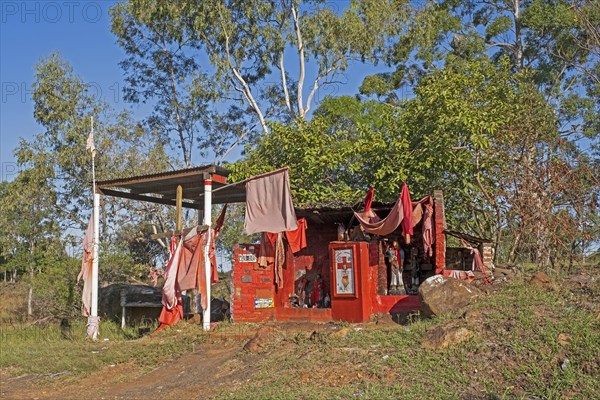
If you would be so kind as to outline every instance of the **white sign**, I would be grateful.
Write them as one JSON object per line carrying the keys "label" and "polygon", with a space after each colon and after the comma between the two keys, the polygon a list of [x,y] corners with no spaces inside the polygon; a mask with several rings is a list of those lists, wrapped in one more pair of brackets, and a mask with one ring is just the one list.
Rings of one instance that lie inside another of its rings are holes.
{"label": "white sign", "polygon": [[255,254],[249,253],[241,253],[243,254],[239,254],[238,259],[240,263],[253,263],[257,262],[257,259]]}

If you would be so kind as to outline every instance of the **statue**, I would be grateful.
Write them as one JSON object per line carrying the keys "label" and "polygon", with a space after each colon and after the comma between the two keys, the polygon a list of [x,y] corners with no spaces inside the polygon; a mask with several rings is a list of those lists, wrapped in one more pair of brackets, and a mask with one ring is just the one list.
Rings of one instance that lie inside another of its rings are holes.
{"label": "statue", "polygon": [[404,252],[399,246],[397,241],[394,241],[392,245],[388,249],[386,253],[390,267],[390,279],[389,294],[398,295],[405,295],[406,293],[403,282],[402,277],[402,269],[404,261]]}

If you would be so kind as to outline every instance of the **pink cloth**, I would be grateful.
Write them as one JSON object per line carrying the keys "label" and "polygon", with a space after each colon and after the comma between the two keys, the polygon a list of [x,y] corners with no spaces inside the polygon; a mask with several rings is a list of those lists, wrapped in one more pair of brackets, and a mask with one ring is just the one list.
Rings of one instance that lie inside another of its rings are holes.
{"label": "pink cloth", "polygon": [[404,216],[402,200],[400,196],[397,201],[386,218],[382,220],[371,210],[360,212],[354,212],[354,215],[362,226],[365,232],[381,236],[385,236],[391,233],[398,228],[398,226],[402,223]]}
{"label": "pink cloth", "polygon": [[432,257],[432,253],[433,249],[432,246],[434,241],[432,220],[433,214],[433,205],[431,199],[425,203],[423,217],[423,222],[422,233],[424,248],[424,253],[430,257]]}
{"label": "pink cloth", "polygon": [[213,285],[218,281],[218,273],[214,248],[215,229],[211,228],[202,234],[202,243],[205,243],[202,247],[201,256],[199,263],[199,267],[197,275],[197,284],[196,286],[201,296],[201,305],[203,309],[207,308],[209,299],[208,299],[204,253],[204,247],[208,241],[209,249],[208,255],[210,262],[210,284]]}
{"label": "pink cloth", "polygon": [[244,230],[247,235],[259,232],[282,232],[298,229],[297,221],[291,196],[288,172],[287,168],[257,177],[246,183],[246,208]]}
{"label": "pink cloth", "polygon": [[470,282],[474,280],[474,275],[472,271],[454,270],[448,270],[446,269],[442,271],[442,275],[446,277],[451,277],[455,279],[464,280]]}
{"label": "pink cloth", "polygon": [[402,203],[403,208],[403,212],[402,229],[405,236],[405,240],[407,244],[410,243],[410,238],[413,234],[413,229],[412,208],[412,204],[409,191],[406,182],[405,182],[402,187],[400,198]]}
{"label": "pink cloth", "polygon": [[84,283],[82,293],[82,316],[88,316],[91,308],[92,292],[92,268],[93,260],[94,228],[93,213],[89,221],[84,237],[82,245],[83,249],[82,266],[79,274],[77,278],[77,284],[82,278]]}
{"label": "pink cloth", "polygon": [[283,241],[283,234],[281,232],[277,234],[275,245],[275,263],[274,272],[275,282],[278,290],[283,288],[283,272],[282,270],[285,263],[285,247]]}
{"label": "pink cloth", "polygon": [[187,290],[194,289],[197,284],[197,277],[198,271],[204,259],[203,255],[204,247],[203,236],[198,234],[193,229],[184,239],[177,270],[177,282],[179,290]]}
{"label": "pink cloth", "polygon": [[165,268],[165,283],[162,289],[162,304],[169,310],[170,310],[177,305],[177,297],[179,290],[177,282],[177,275],[183,244],[183,240],[180,240],[174,252],[168,262]]}
{"label": "pink cloth", "polygon": [[421,222],[423,215],[423,207],[420,201],[415,203],[412,203],[412,225],[413,229],[419,222]]}
{"label": "pink cloth", "polygon": [[275,254],[275,248],[276,234],[272,234],[267,232],[262,232],[261,237],[259,250],[258,257],[258,264],[260,267],[267,268],[270,264],[274,264]]}
{"label": "pink cloth", "polygon": [[472,272],[478,270],[482,272],[483,278],[483,282],[487,285],[492,283],[489,278],[486,270],[483,263],[480,253],[478,249],[470,246],[465,240],[461,238],[461,241],[464,247],[470,250],[473,255]]}

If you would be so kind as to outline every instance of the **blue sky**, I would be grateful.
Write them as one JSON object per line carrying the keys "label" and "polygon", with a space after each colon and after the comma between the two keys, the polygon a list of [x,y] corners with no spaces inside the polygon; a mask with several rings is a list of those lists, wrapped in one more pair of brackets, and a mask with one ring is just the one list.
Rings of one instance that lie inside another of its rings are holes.
{"label": "blue sky", "polygon": [[98,94],[114,105],[121,103],[120,93],[123,83],[118,61],[123,58],[124,54],[117,44],[110,30],[108,11],[114,1],[1,1],[0,6],[0,79],[1,83],[0,116],[0,161],[2,165],[2,180],[10,180],[15,168],[13,151],[21,137],[28,139],[42,130],[33,117],[33,104],[30,91],[34,76],[34,68],[41,58],[49,56],[53,51],[59,51],[64,58],[73,65],[75,72],[86,82],[92,84]]}
{"label": "blue sky", "polygon": [[[13,152],[20,138],[31,139],[35,134],[43,131],[33,118],[33,102],[31,96],[31,85],[34,79],[34,66],[43,58],[56,51],[73,66],[75,73],[92,86],[93,90],[116,109],[130,108],[136,118],[142,120],[147,114],[150,107],[124,103],[122,95],[123,75],[118,63],[126,55],[117,44],[110,30],[109,8],[117,1],[4,1],[0,1],[0,76],[1,86],[0,113],[0,159],[2,180],[12,180],[17,169]],[[332,90],[324,90],[316,97],[322,97],[328,94],[354,94],[365,75],[375,72],[373,66],[359,64],[351,67],[345,84]],[[341,10],[347,5],[347,1],[332,1],[333,5]],[[295,60],[290,60],[288,67],[292,73],[297,64]],[[307,75],[309,88],[313,84]],[[202,162],[196,158],[195,163]]]}

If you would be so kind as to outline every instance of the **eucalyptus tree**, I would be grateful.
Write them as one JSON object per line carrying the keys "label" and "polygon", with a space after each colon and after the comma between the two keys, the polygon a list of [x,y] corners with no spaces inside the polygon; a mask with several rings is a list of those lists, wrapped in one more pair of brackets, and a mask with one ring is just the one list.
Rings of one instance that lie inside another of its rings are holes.
{"label": "eucalyptus tree", "polygon": [[[156,102],[154,120],[167,132],[171,129],[177,132],[177,143],[187,164],[191,162],[193,139],[200,139],[201,147],[212,146],[216,159],[220,161],[235,147],[254,137],[269,132],[269,121],[288,122],[297,118],[306,120],[321,88],[340,83],[340,78],[355,61],[376,61],[376,54],[384,48],[386,33],[390,25],[401,23],[405,3],[388,0],[352,1],[346,9],[331,8],[338,4],[321,1],[271,0],[211,0],[199,2],[170,2],[163,0],[129,0],[118,4],[111,10],[113,31],[127,55],[121,65],[127,75],[127,95],[131,100]],[[192,113],[182,119],[182,109]]]}

